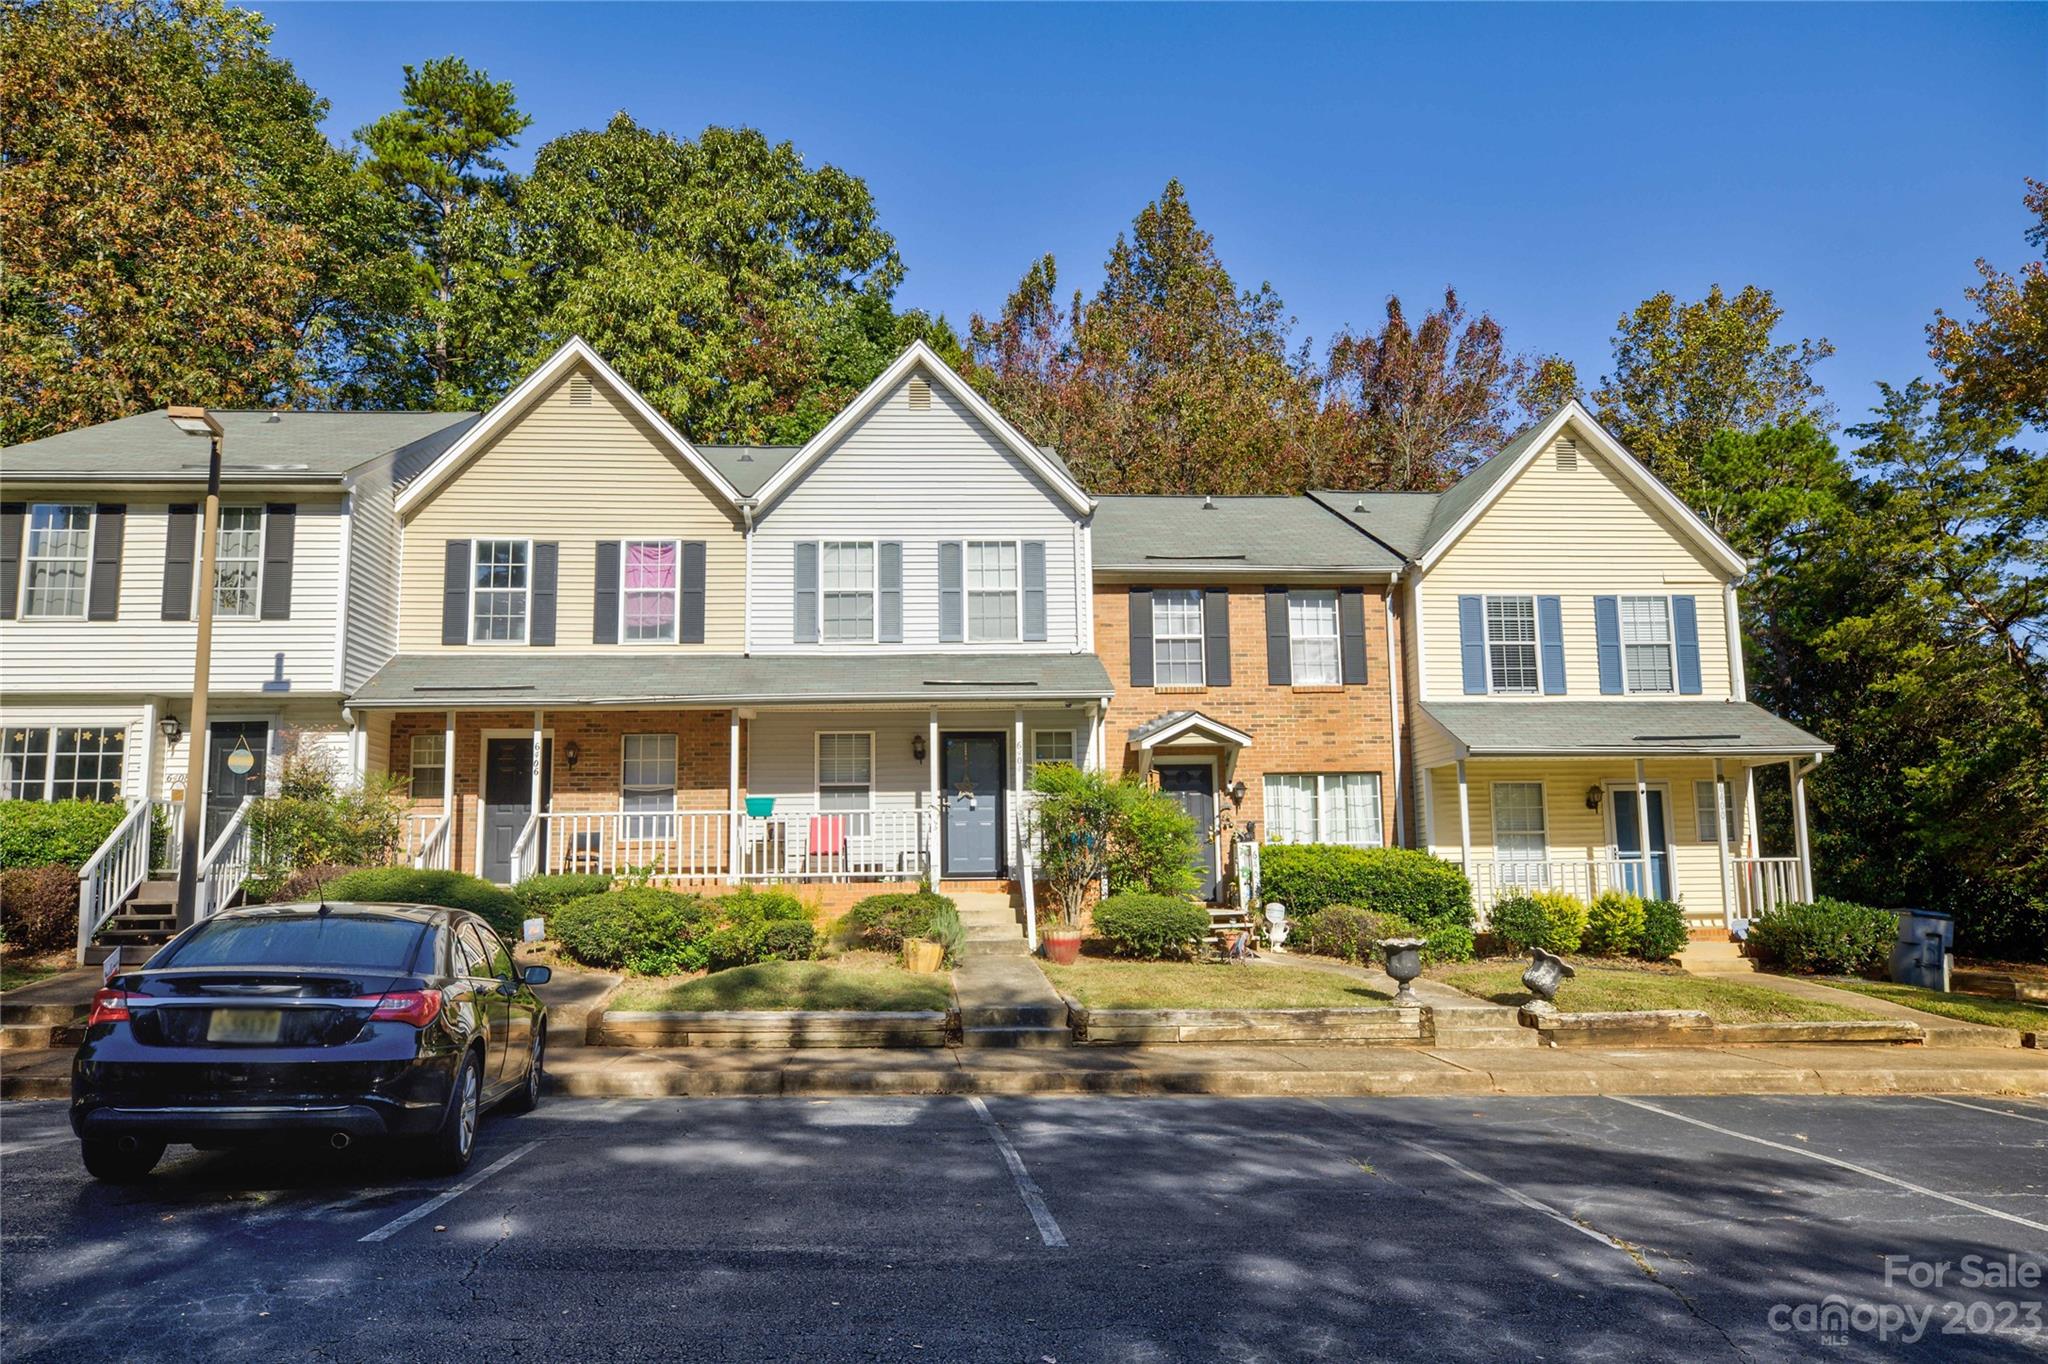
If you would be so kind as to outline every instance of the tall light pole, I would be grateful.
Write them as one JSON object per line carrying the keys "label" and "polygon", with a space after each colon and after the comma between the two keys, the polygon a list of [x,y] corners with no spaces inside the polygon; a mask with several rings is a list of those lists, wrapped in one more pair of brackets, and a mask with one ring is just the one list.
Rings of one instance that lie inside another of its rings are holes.
{"label": "tall light pole", "polygon": [[214,608],[223,429],[218,420],[203,406],[170,406],[167,415],[182,433],[209,438],[210,452],[199,556],[195,651],[185,803],[182,814],[181,851],[177,883],[176,924],[181,929],[196,922],[197,874],[203,853],[203,823],[210,742],[208,728],[207,707]]}

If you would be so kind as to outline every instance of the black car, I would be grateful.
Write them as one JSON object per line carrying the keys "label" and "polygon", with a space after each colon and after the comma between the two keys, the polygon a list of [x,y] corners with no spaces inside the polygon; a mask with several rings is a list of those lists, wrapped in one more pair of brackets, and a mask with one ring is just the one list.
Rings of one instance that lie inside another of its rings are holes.
{"label": "black car", "polygon": [[546,983],[548,967],[516,968],[511,952],[484,920],[469,912],[428,906],[333,903],[273,905],[225,912],[181,932],[139,969],[118,972],[94,998],[85,1039],[73,1061],[71,1118],[87,1170],[102,1180],[131,1180],[147,1175],[173,1140],[206,1147],[300,1136],[342,1147],[363,1138],[403,1138],[434,1173],[457,1173],[469,1163],[481,1110],[501,1100],[514,1112],[533,1108],[541,1092],[547,1010],[530,987]]}

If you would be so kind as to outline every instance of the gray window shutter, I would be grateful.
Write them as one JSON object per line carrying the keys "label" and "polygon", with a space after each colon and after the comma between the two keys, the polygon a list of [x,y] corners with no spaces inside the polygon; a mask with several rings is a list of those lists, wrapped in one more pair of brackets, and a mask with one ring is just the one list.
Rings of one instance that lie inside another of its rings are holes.
{"label": "gray window shutter", "polygon": [[681,543],[680,618],[678,637],[680,643],[699,644],[704,643],[707,593],[707,544],[702,541],[685,541]]}
{"label": "gray window shutter", "polygon": [[965,600],[963,582],[963,556],[961,543],[950,541],[939,544],[940,590],[940,642],[962,642],[964,637]]}
{"label": "gray window shutter", "polygon": [[1623,660],[1621,647],[1617,596],[1595,596],[1594,603],[1599,682],[1601,694],[1621,694],[1624,690]]}
{"label": "gray window shutter", "polygon": [[903,634],[902,615],[902,542],[878,542],[877,550],[877,641],[891,643],[902,642]]}
{"label": "gray window shutter", "polygon": [[17,502],[0,504],[0,619],[15,619],[20,586],[26,504]]}
{"label": "gray window shutter", "polygon": [[1202,594],[1204,633],[1204,673],[1207,686],[1227,686],[1231,684],[1231,671],[1229,621],[1229,593],[1223,589],[1205,589]]}
{"label": "gray window shutter", "polygon": [[1367,680],[1367,656],[1365,631],[1364,593],[1362,588],[1343,588],[1338,598],[1342,682],[1347,685],[1363,685]]}
{"label": "gray window shutter", "polygon": [[1154,658],[1152,593],[1150,587],[1132,587],[1129,592],[1129,662],[1130,684],[1135,687],[1152,687],[1155,678]]}
{"label": "gray window shutter", "polygon": [[194,595],[193,583],[198,535],[198,508],[192,504],[175,504],[169,507],[166,535],[166,552],[160,618],[169,621],[183,621],[191,618]]}
{"label": "gray window shutter", "polygon": [[1281,686],[1291,685],[1291,632],[1287,588],[1270,586],[1266,588],[1265,605],[1266,637],[1269,685]]}
{"label": "gray window shutter", "polygon": [[290,618],[296,512],[296,504],[269,504],[266,508],[264,531],[264,553],[259,604],[260,618],[266,620],[285,620]]}
{"label": "gray window shutter", "polygon": [[1678,691],[1683,694],[1696,695],[1702,693],[1702,675],[1700,649],[1698,637],[1696,599],[1690,595],[1679,595],[1672,598],[1672,611]]}
{"label": "gray window shutter", "polygon": [[793,641],[799,643],[817,643],[820,639],[819,616],[819,542],[804,541],[794,544],[793,599]]}
{"label": "gray window shutter", "polygon": [[103,504],[96,507],[91,571],[89,583],[87,619],[97,621],[118,620],[119,592],[125,524],[125,504]]}
{"label": "gray window shutter", "polygon": [[1567,695],[1566,667],[1561,622],[1561,599],[1556,596],[1542,596],[1537,598],[1538,633],[1544,694]]}
{"label": "gray window shutter", "polygon": [[620,640],[620,602],[622,547],[619,541],[599,541],[595,547],[595,582],[593,598],[593,644],[617,644]]}
{"label": "gray window shutter", "polygon": [[533,546],[531,573],[531,607],[528,627],[529,645],[542,647],[553,646],[556,640],[558,565],[558,542],[536,542]]}
{"label": "gray window shutter", "polygon": [[1042,541],[1024,541],[1020,548],[1022,590],[1022,639],[1026,641],[1043,641],[1047,639],[1046,544]]}
{"label": "gray window shutter", "polygon": [[1483,695],[1489,691],[1484,606],[1482,597],[1475,595],[1461,595],[1458,599],[1462,687],[1464,694]]}
{"label": "gray window shutter", "polygon": [[442,642],[445,646],[467,644],[469,627],[469,594],[472,558],[470,540],[449,540],[444,545],[444,578]]}

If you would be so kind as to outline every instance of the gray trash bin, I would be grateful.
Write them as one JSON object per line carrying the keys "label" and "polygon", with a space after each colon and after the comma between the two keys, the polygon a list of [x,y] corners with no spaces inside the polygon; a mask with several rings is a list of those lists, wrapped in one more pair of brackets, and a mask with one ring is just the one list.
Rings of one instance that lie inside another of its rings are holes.
{"label": "gray trash bin", "polygon": [[1898,920],[1898,937],[1892,951],[1890,977],[1893,982],[1946,992],[1949,988],[1950,957],[1953,940],[1953,918],[1949,914],[1919,909],[1900,909],[1893,911]]}

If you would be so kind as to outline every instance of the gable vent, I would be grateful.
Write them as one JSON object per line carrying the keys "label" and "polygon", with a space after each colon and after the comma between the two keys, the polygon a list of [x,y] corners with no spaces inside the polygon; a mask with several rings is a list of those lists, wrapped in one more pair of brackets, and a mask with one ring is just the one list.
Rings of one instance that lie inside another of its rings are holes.
{"label": "gable vent", "polygon": [[920,374],[910,378],[908,385],[908,407],[912,410],[930,410],[932,403],[932,395],[929,381]]}
{"label": "gable vent", "polygon": [[588,377],[581,375],[573,375],[569,383],[569,401],[572,406],[586,407],[591,406],[593,401],[593,385]]}
{"label": "gable vent", "polygon": [[1555,442],[1554,449],[1557,469],[1561,471],[1574,471],[1578,466],[1579,453],[1576,441],[1573,437],[1561,437]]}

